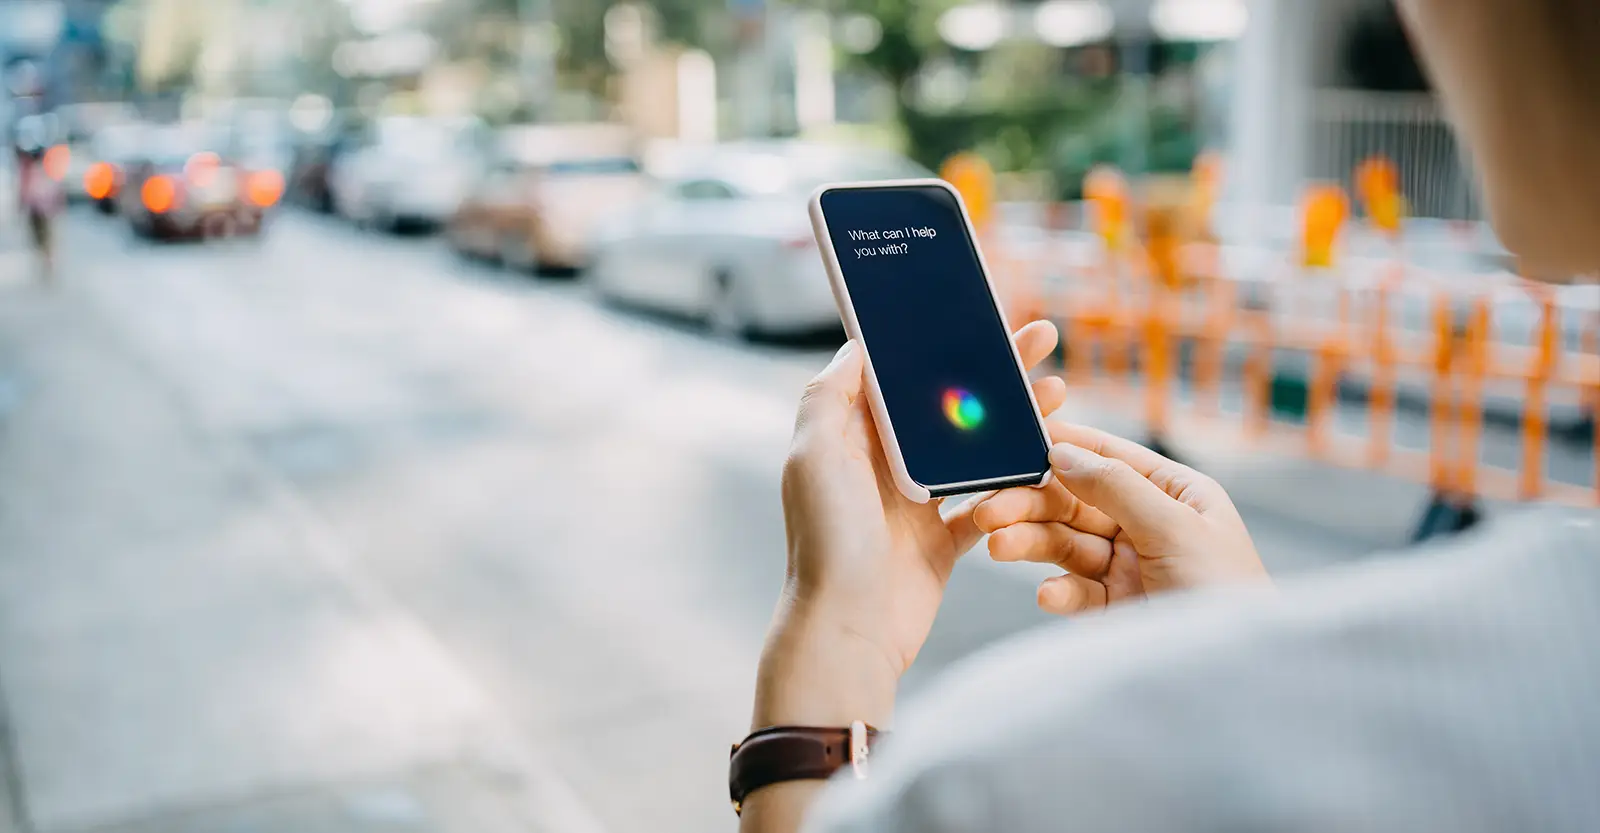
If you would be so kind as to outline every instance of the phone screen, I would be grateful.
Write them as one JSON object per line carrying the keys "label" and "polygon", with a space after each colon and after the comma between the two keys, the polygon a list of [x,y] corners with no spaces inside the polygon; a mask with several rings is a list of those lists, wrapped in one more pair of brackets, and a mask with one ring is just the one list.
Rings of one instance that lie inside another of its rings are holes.
{"label": "phone screen", "polygon": [[938,493],[940,486],[1004,479],[1040,479],[1048,469],[1048,444],[1041,431],[1024,375],[1020,372],[958,203],[948,191],[935,185],[829,189],[820,198],[821,209],[900,450],[913,479]]}

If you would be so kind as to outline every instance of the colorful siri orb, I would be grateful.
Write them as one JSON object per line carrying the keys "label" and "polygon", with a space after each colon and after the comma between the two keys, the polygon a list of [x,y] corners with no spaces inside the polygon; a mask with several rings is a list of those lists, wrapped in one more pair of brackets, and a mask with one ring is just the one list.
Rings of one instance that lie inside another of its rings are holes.
{"label": "colorful siri orb", "polygon": [[969,391],[959,388],[949,388],[943,393],[942,404],[944,413],[949,422],[959,429],[966,431],[976,429],[985,419],[985,410],[980,400]]}

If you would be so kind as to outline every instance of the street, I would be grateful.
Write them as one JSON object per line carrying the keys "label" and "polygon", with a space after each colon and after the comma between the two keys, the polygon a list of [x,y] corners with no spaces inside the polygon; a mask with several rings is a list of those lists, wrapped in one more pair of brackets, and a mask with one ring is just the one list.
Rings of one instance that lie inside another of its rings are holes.
{"label": "street", "polygon": [[[746,732],[755,661],[784,570],[779,474],[801,386],[833,353],[830,344],[726,344],[687,324],[595,305],[581,280],[522,277],[454,258],[436,238],[369,235],[333,220],[284,211],[261,242],[159,246],[131,241],[120,221],[76,210],[66,222],[62,284],[49,291],[32,283],[13,227],[0,236],[0,666],[20,829],[41,831],[322,830],[731,831],[725,784],[728,744]],[[1424,499],[1420,487],[1212,446],[1193,456],[1234,491],[1270,568],[1282,576],[1401,544]],[[979,550],[961,562],[933,637],[905,685],[908,697],[984,643],[1048,620],[1034,608],[1034,584],[1051,570],[991,563]],[[1071,402],[1073,417],[1119,427],[1114,417]]]}

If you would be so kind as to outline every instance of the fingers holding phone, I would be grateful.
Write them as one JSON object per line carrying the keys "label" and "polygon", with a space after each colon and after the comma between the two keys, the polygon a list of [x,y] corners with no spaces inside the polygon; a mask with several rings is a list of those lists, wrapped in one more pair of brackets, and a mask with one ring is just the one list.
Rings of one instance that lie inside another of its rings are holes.
{"label": "fingers holding phone", "polygon": [[1051,563],[1062,567],[1068,575],[1047,579],[1039,589],[1039,606],[1051,612],[1074,613],[1153,593],[1218,584],[1266,580],[1266,573],[1242,520],[1225,491],[1212,478],[1125,439],[1081,425],[1052,421],[1048,425],[1053,444],[1050,455],[1054,481],[1043,489],[1010,489],[999,492],[974,510],[975,523],[990,536],[989,551],[995,560]]}

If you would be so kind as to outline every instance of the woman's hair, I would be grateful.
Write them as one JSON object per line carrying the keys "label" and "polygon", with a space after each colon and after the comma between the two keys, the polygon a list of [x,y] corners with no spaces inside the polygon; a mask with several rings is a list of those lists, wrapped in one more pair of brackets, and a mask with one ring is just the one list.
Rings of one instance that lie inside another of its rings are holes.
{"label": "woman's hair", "polygon": [[1452,120],[1473,157],[1481,177],[1490,218],[1502,240],[1534,274],[1551,277],[1600,272],[1600,0],[1399,0],[1410,33]]}

